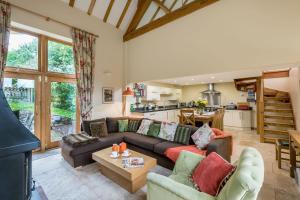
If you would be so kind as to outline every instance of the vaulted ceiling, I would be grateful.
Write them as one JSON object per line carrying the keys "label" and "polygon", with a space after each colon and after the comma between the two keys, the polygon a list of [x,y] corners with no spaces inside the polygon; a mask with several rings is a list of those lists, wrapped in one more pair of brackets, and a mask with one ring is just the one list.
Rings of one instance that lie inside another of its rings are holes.
{"label": "vaulted ceiling", "polygon": [[124,41],[129,40],[145,33],[188,14],[194,11],[207,6],[219,0],[61,0],[70,6],[81,10],[85,12],[89,15],[95,16],[104,22],[111,24],[125,32],[124,37]]}

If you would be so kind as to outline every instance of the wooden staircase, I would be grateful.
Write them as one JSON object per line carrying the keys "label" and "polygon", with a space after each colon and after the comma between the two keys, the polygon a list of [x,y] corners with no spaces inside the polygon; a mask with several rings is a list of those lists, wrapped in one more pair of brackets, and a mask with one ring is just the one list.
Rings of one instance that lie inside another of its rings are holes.
{"label": "wooden staircase", "polygon": [[295,124],[292,106],[289,94],[285,92],[275,90],[266,88],[264,88],[264,112],[263,121],[264,123],[262,135],[262,142],[275,142],[276,139],[288,139],[288,130],[295,130],[296,127]]}

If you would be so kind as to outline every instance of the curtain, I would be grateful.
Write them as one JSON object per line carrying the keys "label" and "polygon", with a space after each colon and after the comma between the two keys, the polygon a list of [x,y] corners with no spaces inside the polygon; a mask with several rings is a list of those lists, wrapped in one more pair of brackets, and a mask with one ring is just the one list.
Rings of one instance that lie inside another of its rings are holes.
{"label": "curtain", "polygon": [[7,54],[8,50],[9,37],[10,33],[11,13],[11,7],[9,3],[4,2],[0,2],[0,9],[1,7],[0,16],[0,43],[1,47],[0,56],[0,87],[2,86],[4,70],[6,63]]}
{"label": "curtain", "polygon": [[86,120],[91,119],[93,104],[92,100],[93,96],[94,69],[95,65],[95,47],[96,37],[93,35],[79,29],[73,28],[72,30],[73,46],[74,58],[76,71],[77,87],[78,93],[80,100],[80,105],[81,119]]}

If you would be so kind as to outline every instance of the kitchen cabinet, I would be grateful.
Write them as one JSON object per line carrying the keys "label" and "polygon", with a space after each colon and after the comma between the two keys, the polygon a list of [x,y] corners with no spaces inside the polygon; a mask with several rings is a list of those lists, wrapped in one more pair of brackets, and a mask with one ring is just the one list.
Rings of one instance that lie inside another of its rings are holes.
{"label": "kitchen cabinet", "polygon": [[169,99],[170,100],[180,100],[182,96],[182,89],[174,89],[173,88],[172,93]]}
{"label": "kitchen cabinet", "polygon": [[245,129],[250,129],[252,125],[252,120],[251,114],[252,116],[252,111],[250,110],[226,110],[224,116],[224,126],[240,128]]}
{"label": "kitchen cabinet", "polygon": [[146,88],[146,92],[145,99],[148,101],[159,101],[160,99],[160,88],[155,86],[147,86]]}
{"label": "kitchen cabinet", "polygon": [[179,120],[178,115],[180,114],[180,110],[168,110],[164,111],[151,112],[145,113],[135,113],[135,112],[131,114],[131,116],[136,117],[141,117],[150,119],[155,120],[162,121],[175,122],[179,123]]}

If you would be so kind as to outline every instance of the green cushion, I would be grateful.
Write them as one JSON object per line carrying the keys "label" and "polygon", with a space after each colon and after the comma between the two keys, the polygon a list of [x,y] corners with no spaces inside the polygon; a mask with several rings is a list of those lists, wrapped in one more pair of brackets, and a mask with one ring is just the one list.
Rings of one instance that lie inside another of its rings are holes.
{"label": "green cushion", "polygon": [[128,120],[127,119],[125,120],[118,120],[119,133],[120,132],[126,132],[128,129]]}
{"label": "green cushion", "polygon": [[189,145],[190,136],[191,132],[191,129],[187,127],[178,126],[176,130],[175,136],[174,138],[174,142],[180,143],[182,144]]}
{"label": "green cushion", "polygon": [[131,132],[137,132],[138,129],[141,121],[139,120],[129,120],[128,125],[128,131]]}
{"label": "green cushion", "polygon": [[157,137],[159,135],[161,124],[156,123],[152,123],[149,128],[148,132],[147,133],[148,136]]}

